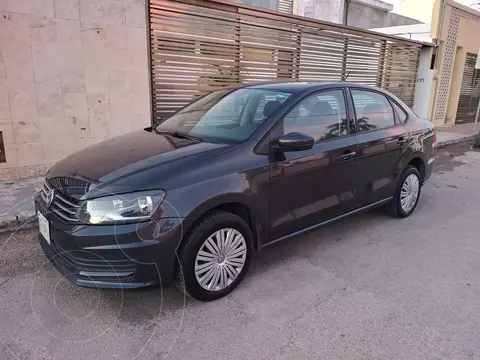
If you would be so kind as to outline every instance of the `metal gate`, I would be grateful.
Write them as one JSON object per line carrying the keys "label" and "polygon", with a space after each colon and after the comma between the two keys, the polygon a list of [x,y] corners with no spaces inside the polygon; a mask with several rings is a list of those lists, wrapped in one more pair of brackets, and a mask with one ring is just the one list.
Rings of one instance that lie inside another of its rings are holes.
{"label": "metal gate", "polygon": [[236,83],[268,81],[318,81],[325,80],[336,81],[345,80],[386,88],[412,107],[421,43],[373,32],[228,2],[212,0],[187,0],[177,1],[150,0],[150,25],[152,90],[154,120],[164,118],[205,92]]}
{"label": "metal gate", "polygon": [[466,58],[462,81],[460,94],[457,111],[455,123],[463,123],[474,122],[477,108],[480,98],[480,77],[479,70],[475,69],[477,54],[467,53]]}

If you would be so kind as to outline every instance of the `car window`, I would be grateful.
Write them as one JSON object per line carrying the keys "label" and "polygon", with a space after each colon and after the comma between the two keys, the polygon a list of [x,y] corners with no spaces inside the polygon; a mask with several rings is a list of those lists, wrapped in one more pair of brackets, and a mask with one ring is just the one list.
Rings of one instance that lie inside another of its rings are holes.
{"label": "car window", "polygon": [[395,102],[391,101],[391,105],[392,105],[395,111],[399,123],[403,123],[406,121],[407,117],[407,115],[404,110],[399,107]]}
{"label": "car window", "polygon": [[[261,122],[265,121],[265,106],[271,106],[272,109],[278,107],[277,105],[281,104],[289,97],[284,93],[280,93],[272,92],[270,93],[266,93],[262,94],[257,105],[253,120],[254,123]],[[267,108],[266,112],[267,114],[270,112]]]}
{"label": "car window", "polygon": [[387,128],[395,125],[395,119],[392,106],[385,96],[377,92],[360,90],[351,90],[352,96],[356,114],[358,131],[360,132]]}
{"label": "car window", "polygon": [[194,115],[186,120],[183,126],[193,126],[197,124],[206,123],[219,125],[234,124],[238,122],[241,114],[246,104],[248,98],[246,93],[240,93],[236,96],[226,96],[217,104],[218,98],[211,99],[214,101],[208,101],[203,105],[201,110],[208,110],[199,121]]}
{"label": "car window", "polygon": [[343,90],[331,90],[314,94],[309,96],[304,99],[291,110],[284,119],[284,134],[295,132],[302,133],[313,137],[317,141],[343,136],[348,134],[348,126],[346,112],[345,99]]}
{"label": "car window", "polygon": [[237,143],[245,140],[251,136],[255,130],[281,106],[292,94],[287,92],[258,88],[243,88],[232,90],[222,90],[214,91],[199,99],[173,115],[157,126],[155,131],[162,132],[176,132],[198,137],[205,141],[227,143]]}

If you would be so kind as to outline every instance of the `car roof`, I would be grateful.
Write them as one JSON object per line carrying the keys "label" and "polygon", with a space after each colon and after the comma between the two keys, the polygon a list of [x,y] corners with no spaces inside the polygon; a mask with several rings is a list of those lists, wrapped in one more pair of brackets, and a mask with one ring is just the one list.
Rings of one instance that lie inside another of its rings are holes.
{"label": "car roof", "polygon": [[[345,87],[347,86],[365,88],[370,88],[368,89],[376,88],[372,86],[355,83],[338,81],[334,82],[322,81],[324,82],[274,82],[251,84],[243,84],[233,87],[240,88],[245,88],[262,89],[280,91],[288,92],[293,93],[297,93],[306,90],[310,90],[321,89],[331,87]],[[381,91],[383,89],[377,89]]]}

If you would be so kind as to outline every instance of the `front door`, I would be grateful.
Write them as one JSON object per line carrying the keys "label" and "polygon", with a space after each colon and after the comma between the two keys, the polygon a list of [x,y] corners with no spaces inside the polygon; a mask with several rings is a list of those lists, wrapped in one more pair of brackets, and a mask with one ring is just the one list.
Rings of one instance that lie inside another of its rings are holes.
{"label": "front door", "polygon": [[359,89],[350,89],[356,116],[357,130],[356,138],[358,145],[358,165],[362,182],[358,194],[359,206],[365,206],[385,199],[393,195],[395,188],[395,180],[398,175],[398,166],[402,152],[407,151],[408,133],[402,122],[402,114],[405,120],[406,116],[398,105],[379,92]]}
{"label": "front door", "polygon": [[271,232],[270,240],[271,242],[349,211],[354,207],[356,191],[355,183],[357,145],[354,135],[349,128],[345,99],[345,91],[341,89],[332,89],[309,95],[292,109],[270,134],[272,143],[284,134],[298,132],[311,136],[316,140],[313,148],[306,151],[275,153],[271,154],[271,183],[270,210]]}

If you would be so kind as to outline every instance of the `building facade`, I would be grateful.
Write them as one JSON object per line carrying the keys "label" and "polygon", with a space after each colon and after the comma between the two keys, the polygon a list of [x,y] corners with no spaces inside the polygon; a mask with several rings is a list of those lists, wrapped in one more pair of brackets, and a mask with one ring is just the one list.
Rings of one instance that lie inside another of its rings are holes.
{"label": "building facade", "polygon": [[421,108],[420,113],[438,126],[452,125],[460,123],[474,123],[480,98],[480,70],[475,69],[480,48],[480,39],[477,35],[480,31],[480,12],[471,7],[452,0],[404,0],[401,5],[401,13],[414,16],[427,23],[414,25],[389,27],[372,29],[379,32],[403,37],[414,40],[437,44],[436,49],[425,49],[430,54],[423,54],[420,65],[415,100],[415,107]]}
{"label": "building facade", "polygon": [[476,34],[480,34],[480,12],[451,0],[436,0],[433,9],[431,32],[432,38],[440,40],[435,67],[436,73],[432,90],[433,104],[430,117],[435,125],[451,125],[461,122],[470,122],[474,121],[477,106],[480,99],[480,75],[475,68],[475,64],[480,47],[480,37]]}

